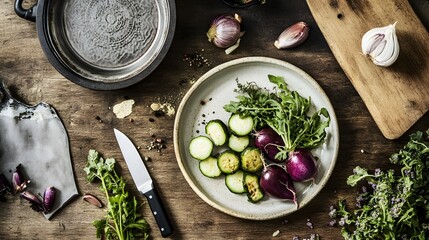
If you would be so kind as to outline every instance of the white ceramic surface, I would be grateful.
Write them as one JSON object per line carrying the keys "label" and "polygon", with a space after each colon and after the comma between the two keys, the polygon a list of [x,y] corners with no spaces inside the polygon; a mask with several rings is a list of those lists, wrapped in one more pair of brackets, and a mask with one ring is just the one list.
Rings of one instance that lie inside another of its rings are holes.
{"label": "white ceramic surface", "polygon": [[317,82],[302,70],[284,61],[263,57],[248,57],[235,60],[219,65],[202,76],[191,88],[187,93],[179,106],[174,125],[174,146],[178,164],[187,182],[199,197],[218,210],[236,217],[257,220],[272,219],[285,216],[297,210],[294,204],[289,201],[283,201],[268,197],[256,204],[248,202],[246,195],[232,194],[225,185],[223,176],[215,179],[208,178],[202,175],[198,167],[199,162],[191,157],[188,150],[189,141],[195,136],[204,134],[204,123],[212,119],[222,119],[226,124],[230,114],[223,109],[224,105],[235,99],[237,95],[234,91],[237,87],[236,78],[241,83],[256,82],[258,86],[273,89],[275,85],[269,82],[267,75],[270,74],[284,77],[289,89],[298,91],[300,95],[306,97],[311,96],[311,100],[317,109],[324,107],[328,110],[332,121],[327,129],[327,138],[325,143],[312,152],[319,158],[319,170],[317,175],[316,184],[303,183],[295,184],[298,195],[299,209],[303,207],[320,192],[332,173],[337,157],[339,145],[339,134],[336,116],[333,108],[328,98]]}

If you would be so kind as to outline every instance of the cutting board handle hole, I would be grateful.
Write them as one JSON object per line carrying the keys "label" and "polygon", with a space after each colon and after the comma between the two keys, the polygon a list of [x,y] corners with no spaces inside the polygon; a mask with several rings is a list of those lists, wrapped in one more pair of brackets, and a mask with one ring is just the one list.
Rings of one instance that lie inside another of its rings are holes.
{"label": "cutting board handle hole", "polygon": [[342,19],[343,18],[343,14],[342,13],[338,13],[337,16],[338,19]]}

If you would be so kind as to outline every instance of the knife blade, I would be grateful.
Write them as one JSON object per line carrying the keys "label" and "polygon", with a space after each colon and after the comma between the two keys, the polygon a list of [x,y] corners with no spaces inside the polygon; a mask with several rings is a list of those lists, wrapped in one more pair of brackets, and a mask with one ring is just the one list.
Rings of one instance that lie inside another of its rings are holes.
{"label": "knife blade", "polygon": [[163,238],[171,236],[174,232],[174,228],[169,218],[159,195],[156,189],[153,184],[153,181],[136,148],[130,139],[123,133],[116,129],[114,129],[115,136],[116,138],[123,156],[128,167],[134,182],[139,192],[143,194],[146,197],[154,217],[157,223]]}

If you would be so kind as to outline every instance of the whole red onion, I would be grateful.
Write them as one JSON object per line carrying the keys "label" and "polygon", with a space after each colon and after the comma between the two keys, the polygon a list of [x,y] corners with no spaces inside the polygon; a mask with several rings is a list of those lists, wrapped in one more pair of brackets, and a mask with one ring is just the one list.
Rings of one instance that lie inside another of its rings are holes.
{"label": "whole red onion", "polygon": [[315,181],[316,174],[318,169],[316,161],[310,150],[304,149],[297,149],[289,153],[289,157],[286,163],[286,169],[289,175],[293,181],[300,182]]}
{"label": "whole red onion", "polygon": [[265,127],[260,130],[255,133],[254,132],[255,142],[255,146],[263,151],[266,155],[271,161],[281,162],[284,160],[282,159],[276,159],[275,157],[279,151],[279,147],[284,147],[284,143],[280,135],[275,132],[272,128],[268,127]]}
{"label": "whole red onion", "polygon": [[231,46],[236,43],[241,36],[241,28],[240,26],[241,18],[237,15],[234,17],[226,15],[221,15],[213,20],[209,29],[207,33],[208,40],[218,47],[223,48],[227,48]]}
{"label": "whole red onion", "polygon": [[298,209],[298,204],[297,200],[296,191],[293,183],[286,170],[281,167],[277,165],[267,165],[264,169],[261,175],[260,182],[260,186],[266,194],[272,197],[285,200],[292,200]]}

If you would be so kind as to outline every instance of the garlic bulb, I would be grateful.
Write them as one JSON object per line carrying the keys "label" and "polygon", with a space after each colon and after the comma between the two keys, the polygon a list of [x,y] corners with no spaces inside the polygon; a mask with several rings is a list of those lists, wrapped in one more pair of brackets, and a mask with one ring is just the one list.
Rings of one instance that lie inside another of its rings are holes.
{"label": "garlic bulb", "polygon": [[383,27],[374,28],[365,33],[362,39],[362,52],[372,60],[374,64],[380,66],[387,67],[393,64],[398,58],[400,49],[398,40],[396,34],[395,25],[396,27],[396,22],[387,26]]}

